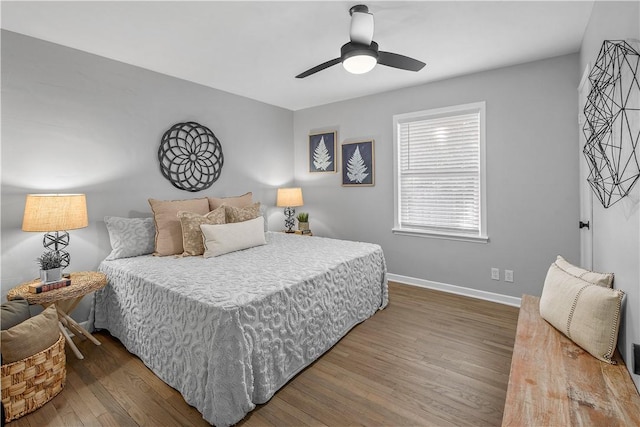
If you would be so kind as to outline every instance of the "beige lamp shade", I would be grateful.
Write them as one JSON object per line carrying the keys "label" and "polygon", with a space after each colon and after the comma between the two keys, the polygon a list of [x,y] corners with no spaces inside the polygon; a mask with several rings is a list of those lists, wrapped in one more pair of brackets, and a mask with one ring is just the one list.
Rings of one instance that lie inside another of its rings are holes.
{"label": "beige lamp shade", "polygon": [[88,220],[86,202],[86,196],[83,194],[28,194],[26,200],[22,228],[23,231],[37,232],[47,232],[69,230],[83,228],[88,226]]}
{"label": "beige lamp shade", "polygon": [[303,206],[304,203],[301,188],[279,188],[277,191],[277,203],[276,203],[278,207],[296,207]]}

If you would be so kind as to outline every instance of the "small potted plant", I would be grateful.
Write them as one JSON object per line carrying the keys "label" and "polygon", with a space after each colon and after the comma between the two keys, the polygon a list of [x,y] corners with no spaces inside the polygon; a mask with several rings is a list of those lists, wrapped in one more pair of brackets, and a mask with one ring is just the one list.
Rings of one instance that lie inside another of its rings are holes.
{"label": "small potted plant", "polygon": [[309,231],[309,214],[304,212],[300,212],[297,216],[298,222],[298,229],[302,231]]}
{"label": "small potted plant", "polygon": [[37,260],[40,266],[40,278],[43,283],[48,283],[60,281],[62,276],[62,257],[58,251],[50,251],[42,254]]}

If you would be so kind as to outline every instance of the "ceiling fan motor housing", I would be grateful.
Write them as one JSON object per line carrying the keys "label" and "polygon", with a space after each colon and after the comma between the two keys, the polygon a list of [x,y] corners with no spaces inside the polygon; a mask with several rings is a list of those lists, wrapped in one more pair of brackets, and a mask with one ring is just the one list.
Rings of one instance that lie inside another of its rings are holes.
{"label": "ceiling fan motor housing", "polygon": [[377,59],[379,55],[378,54],[378,45],[376,42],[372,41],[370,45],[366,45],[358,43],[350,42],[344,44],[341,48],[341,57],[342,61],[354,56],[364,55],[371,56]]}
{"label": "ceiling fan motor housing", "polygon": [[352,14],[356,12],[363,13],[369,13],[368,7],[365,5],[359,4],[361,5],[356,5],[350,8],[349,11],[350,15],[354,15]]}

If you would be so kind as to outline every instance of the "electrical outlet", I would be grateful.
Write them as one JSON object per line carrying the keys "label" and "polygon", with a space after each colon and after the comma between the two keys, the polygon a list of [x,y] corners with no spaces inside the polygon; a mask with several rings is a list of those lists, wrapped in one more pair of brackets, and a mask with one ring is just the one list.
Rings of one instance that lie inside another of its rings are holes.
{"label": "electrical outlet", "polygon": [[634,370],[634,374],[639,375],[640,375],[640,344],[633,344],[633,348]]}
{"label": "electrical outlet", "polygon": [[500,280],[500,272],[499,268],[491,268],[491,278],[494,280]]}
{"label": "electrical outlet", "polygon": [[513,270],[505,270],[504,273],[504,281],[507,282],[513,282]]}

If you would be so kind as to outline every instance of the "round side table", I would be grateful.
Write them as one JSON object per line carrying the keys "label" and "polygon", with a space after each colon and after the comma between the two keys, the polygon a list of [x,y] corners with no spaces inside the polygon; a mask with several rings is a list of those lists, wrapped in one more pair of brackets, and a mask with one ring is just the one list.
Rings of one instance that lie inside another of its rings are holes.
{"label": "round side table", "polygon": [[65,287],[41,293],[33,293],[29,292],[29,285],[41,283],[39,278],[32,281],[23,283],[9,290],[7,296],[7,300],[12,300],[19,296],[25,299],[31,304],[39,304],[46,308],[50,305],[55,303],[59,320],[59,327],[67,342],[77,358],[83,359],[84,357],[70,337],[65,328],[65,326],[74,333],[83,335],[97,345],[102,344],[74,320],[69,315],[77,306],[84,296],[101,288],[107,284],[107,280],[105,274],[98,272],[78,272],[70,274],[71,284]]}

